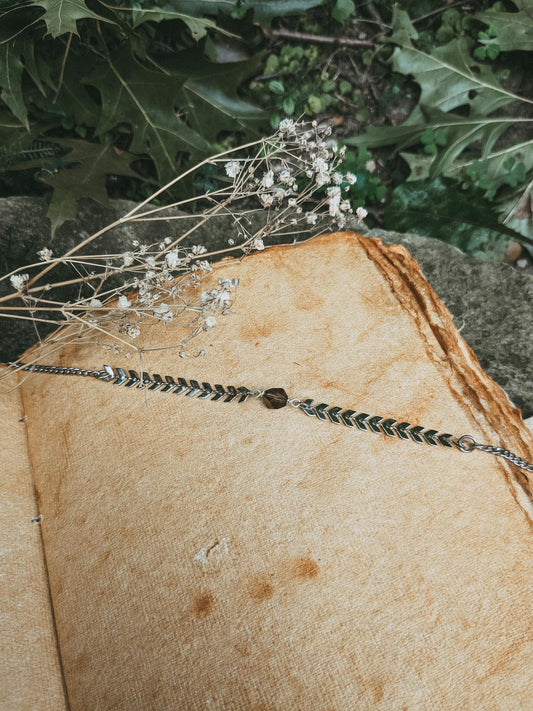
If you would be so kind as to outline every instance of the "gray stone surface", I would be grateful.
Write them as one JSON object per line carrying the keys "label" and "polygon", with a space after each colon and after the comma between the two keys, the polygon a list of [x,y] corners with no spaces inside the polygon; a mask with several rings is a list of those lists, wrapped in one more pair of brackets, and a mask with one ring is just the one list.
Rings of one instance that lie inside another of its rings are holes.
{"label": "gray stone surface", "polygon": [[[397,243],[404,245],[418,262],[425,276],[452,314],[461,333],[477,355],[483,367],[504,389],[514,404],[522,409],[524,417],[533,416],[533,380],[530,375],[533,362],[533,277],[506,264],[492,265],[468,256],[451,246],[437,240],[416,235],[372,230],[366,235],[378,237],[386,244]],[[36,251],[45,246],[50,247],[56,255],[62,254],[87,236],[106,226],[133,208],[135,204],[128,201],[113,201],[108,209],[89,201],[82,203],[77,223],[66,223],[51,240],[44,200],[19,197],[0,199],[0,273],[4,274],[15,267],[36,261]],[[157,243],[167,236],[174,237],[186,228],[188,221],[166,221],[129,223],[106,233],[92,248],[96,252],[116,253],[130,250],[132,240],[137,239],[142,243]],[[32,323],[1,318],[0,323],[0,362],[16,358],[37,339]],[[205,227],[195,233],[190,243],[206,245],[210,250],[227,248],[227,239],[236,233],[233,218],[228,215],[210,221]]]}

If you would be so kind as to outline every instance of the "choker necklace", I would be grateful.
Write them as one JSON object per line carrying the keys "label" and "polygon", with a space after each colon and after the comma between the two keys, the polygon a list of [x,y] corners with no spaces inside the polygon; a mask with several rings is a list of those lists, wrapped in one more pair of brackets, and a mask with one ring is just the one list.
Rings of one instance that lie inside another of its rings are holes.
{"label": "choker necklace", "polygon": [[294,397],[289,397],[283,388],[277,387],[265,389],[216,385],[178,377],[175,381],[171,376],[150,375],[144,371],[140,375],[135,371],[104,365],[102,370],[90,370],[81,368],[47,365],[28,365],[12,362],[7,365],[19,370],[38,373],[92,377],[118,386],[123,385],[127,388],[157,390],[161,392],[226,402],[245,402],[248,398],[261,399],[268,409],[279,409],[288,405],[320,421],[327,421],[336,424],[411,441],[436,447],[441,446],[451,448],[455,445],[463,454],[477,450],[495,455],[505,459],[528,472],[533,472],[533,464],[505,448],[479,443],[471,435],[465,434],[457,438],[448,433],[439,434],[437,430],[412,425],[408,422],[399,423],[393,418],[386,419],[377,415],[372,416],[365,412],[357,413],[353,410],[322,403],[315,405],[310,398],[304,400]]}

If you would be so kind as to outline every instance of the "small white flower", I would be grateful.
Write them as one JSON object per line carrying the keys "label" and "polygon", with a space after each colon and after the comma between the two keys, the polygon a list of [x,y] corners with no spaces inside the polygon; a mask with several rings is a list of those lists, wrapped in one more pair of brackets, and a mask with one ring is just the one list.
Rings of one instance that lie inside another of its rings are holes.
{"label": "small white flower", "polygon": [[351,212],[351,205],[349,200],[342,200],[340,203],[340,210],[343,212]]}
{"label": "small white flower", "polygon": [[305,218],[306,223],[312,225],[316,224],[318,217],[316,213],[315,213],[310,212],[306,213]]}
{"label": "small white flower", "polygon": [[139,246],[139,241],[137,240],[133,240],[132,242],[132,246],[137,247]]}
{"label": "small white flower", "polygon": [[256,250],[261,251],[265,249],[265,247],[264,243],[262,239],[258,237],[256,237],[253,241],[252,245]]}
{"label": "small white flower", "polygon": [[291,207],[296,207],[297,205],[297,199],[295,198],[290,198],[288,201],[288,206]]}
{"label": "small white flower", "polygon": [[206,260],[201,260],[198,262],[198,266],[202,272],[209,272],[213,270],[213,268],[211,264]]}
{"label": "small white flower", "polygon": [[293,133],[295,128],[295,121],[289,118],[286,118],[281,121],[279,125],[278,130],[280,134],[288,134]]}
{"label": "small white flower", "polygon": [[40,250],[37,253],[41,261],[47,261],[51,259],[53,252],[49,248],[45,247]]}
{"label": "small white flower", "polygon": [[362,207],[357,207],[356,212],[357,222],[361,222],[368,214],[368,213],[366,209]]}
{"label": "small white flower", "polygon": [[165,255],[165,259],[170,270],[171,269],[176,269],[180,263],[179,253],[177,249],[172,249]]}
{"label": "small white flower", "polygon": [[235,244],[235,240],[233,238],[229,238],[227,241],[230,246],[233,246]]}
{"label": "small white flower", "polygon": [[136,324],[131,324],[127,326],[126,331],[127,335],[131,337],[133,339],[139,336],[140,334],[140,327]]}
{"label": "small white flower", "polygon": [[291,174],[289,170],[282,170],[279,175],[280,182],[287,184],[291,183],[292,182],[292,178]]}
{"label": "small white flower", "polygon": [[354,174],[350,172],[347,172],[345,176],[346,181],[351,185],[355,184],[357,181],[357,176]]}
{"label": "small white flower", "polygon": [[15,274],[10,277],[10,281],[13,287],[18,291],[22,291],[25,287],[26,283],[29,279],[29,274],[25,273],[23,274]]}
{"label": "small white flower", "polygon": [[339,185],[343,182],[343,177],[341,173],[339,172],[335,172],[332,177],[332,181],[334,185]]}
{"label": "small white flower", "polygon": [[191,253],[194,255],[198,255],[203,254],[207,252],[207,248],[205,246],[199,245],[193,245],[191,249]]}
{"label": "small white flower", "polygon": [[153,314],[163,322],[168,323],[173,320],[173,313],[169,308],[167,304],[162,303],[153,309]]}
{"label": "small white flower", "polygon": [[216,318],[212,316],[208,316],[204,321],[203,326],[204,330],[208,330],[212,328],[216,325]]}
{"label": "small white flower", "polygon": [[237,160],[233,160],[226,163],[224,167],[227,175],[231,178],[236,178],[239,173],[241,169],[240,162]]}
{"label": "small white flower", "polygon": [[126,309],[130,307],[131,306],[131,302],[130,301],[125,295],[121,295],[118,300],[118,308],[122,309]]}
{"label": "small white flower", "polygon": [[267,194],[260,194],[259,198],[261,202],[264,207],[269,207],[273,204],[274,200],[274,196],[269,193],[265,193]]}
{"label": "small white flower", "polygon": [[340,187],[336,186],[327,189],[328,200],[329,210],[329,216],[334,217],[339,216],[340,212],[341,192]]}
{"label": "small white flower", "polygon": [[268,170],[263,176],[261,180],[261,185],[263,188],[267,188],[267,189],[273,186],[274,182],[274,175],[272,170]]}
{"label": "small white flower", "polygon": [[376,170],[376,165],[375,161],[371,159],[365,163],[365,167],[368,171],[372,173],[373,172]]}
{"label": "small white flower", "polygon": [[316,173],[326,173],[329,169],[329,164],[324,159],[320,157],[316,157],[312,163],[312,167]]}
{"label": "small white flower", "polygon": [[154,257],[152,256],[148,256],[145,261],[145,264],[150,267],[153,268],[157,267],[156,266],[156,261]]}
{"label": "small white flower", "polygon": [[315,179],[317,187],[320,187],[331,182],[331,178],[328,172],[320,172],[316,174],[316,178]]}
{"label": "small white flower", "polygon": [[92,298],[90,302],[90,307],[95,308],[100,308],[103,306],[102,301],[96,298]]}
{"label": "small white flower", "polygon": [[171,239],[170,237],[166,237],[164,240],[164,244],[167,245],[171,243]]}
{"label": "small white flower", "polygon": [[134,257],[133,253],[129,252],[127,252],[121,255],[121,256],[123,260],[123,268],[130,266],[133,262],[134,261]]}

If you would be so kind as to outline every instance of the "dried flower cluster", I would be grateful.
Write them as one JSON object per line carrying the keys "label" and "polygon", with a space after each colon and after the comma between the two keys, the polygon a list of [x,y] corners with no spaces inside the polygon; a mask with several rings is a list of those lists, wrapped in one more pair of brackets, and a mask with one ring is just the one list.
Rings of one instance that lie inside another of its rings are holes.
{"label": "dried flower cluster", "polygon": [[[0,298],[0,314],[13,318],[31,318],[38,334],[39,322],[68,324],[69,338],[96,340],[105,347],[136,351],[135,342],[144,324],[179,322],[186,327],[187,334],[177,346],[181,355],[186,355],[186,343],[199,333],[216,327],[218,317],[231,309],[236,280],[220,279],[216,288],[201,291],[202,280],[212,269],[212,257],[239,249],[241,254],[263,249],[273,235],[293,236],[304,234],[308,237],[331,228],[343,228],[349,219],[360,221],[368,214],[363,207],[353,208],[346,196],[357,177],[340,169],[345,151],[331,138],[331,128],[315,124],[299,124],[286,118],[274,135],[210,158],[198,165],[221,166],[221,187],[194,199],[205,208],[194,214],[176,213],[175,208],[185,208],[190,199],[157,208],[149,203],[191,172],[181,175],[113,224],[86,238],[74,249],[57,258],[46,245],[37,252],[39,261],[4,276],[0,282],[9,280],[14,292]],[[86,254],[85,248],[104,233],[128,222],[164,221],[167,233],[169,222],[187,217],[187,229],[163,236],[158,243],[147,245],[134,240],[128,250],[119,254]],[[217,216],[232,215],[234,230],[227,238],[227,247],[209,252],[204,245],[183,246],[183,239],[190,240],[195,231]],[[79,297],[66,302],[52,298],[54,290],[66,283],[77,286]],[[73,267],[73,279],[53,282],[49,276],[59,265]],[[42,343],[56,348],[68,341],[64,334],[41,339]],[[253,213],[267,215],[259,227],[249,219]],[[191,301],[191,286],[197,297]]]}

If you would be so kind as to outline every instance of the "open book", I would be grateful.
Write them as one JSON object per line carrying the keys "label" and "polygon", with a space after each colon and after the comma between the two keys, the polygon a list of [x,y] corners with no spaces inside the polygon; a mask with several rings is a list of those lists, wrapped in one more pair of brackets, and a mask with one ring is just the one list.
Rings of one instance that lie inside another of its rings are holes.
{"label": "open book", "polygon": [[[299,408],[266,409],[259,399],[229,402],[115,385],[98,379],[34,373],[1,399],[2,457],[0,537],[2,556],[2,626],[0,709],[145,710],[272,710],[529,709],[533,695],[533,496],[525,471],[489,453],[418,442],[307,415]],[[330,404],[502,446],[532,460],[533,438],[501,389],[485,373],[407,251],[348,233],[338,233],[220,263],[208,279],[241,279],[233,310],[195,342],[207,355],[180,359],[172,349],[146,352],[142,367],[145,372],[260,389],[282,386],[291,397]],[[128,369],[137,366],[98,347],[70,345],[58,364],[100,370],[103,363]],[[160,325],[143,335],[145,347],[181,341],[174,324]]]}

